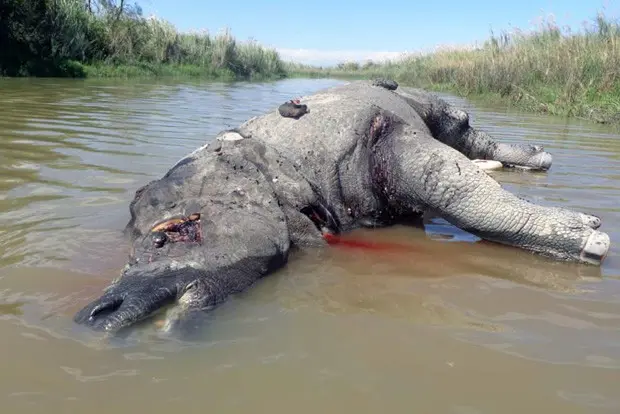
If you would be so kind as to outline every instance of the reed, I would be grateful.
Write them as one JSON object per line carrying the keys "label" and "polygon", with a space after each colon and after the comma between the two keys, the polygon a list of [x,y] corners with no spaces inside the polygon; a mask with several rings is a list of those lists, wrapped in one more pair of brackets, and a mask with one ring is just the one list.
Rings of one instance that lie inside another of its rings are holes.
{"label": "reed", "polygon": [[615,21],[600,14],[581,30],[574,32],[567,28],[561,28],[551,19],[546,19],[532,32],[515,31],[491,36],[482,46],[477,48],[440,50],[426,55],[410,56],[400,60],[381,64],[369,63],[365,65],[341,64],[334,68],[293,67],[293,72],[310,76],[333,76],[362,77],[389,76],[404,84],[438,90],[449,90],[462,96],[496,98],[514,103],[523,108],[530,110],[560,115],[582,117],[604,122],[620,123],[620,25]]}
{"label": "reed", "polygon": [[144,17],[139,6],[108,0],[45,0],[34,2],[15,0],[5,0],[0,6],[0,15],[5,19],[8,30],[0,32],[0,43],[7,52],[0,55],[0,75],[11,76],[163,76],[173,75],[244,79],[284,77],[286,73],[282,62],[276,50],[265,48],[254,41],[238,42],[227,29],[213,36],[205,31],[199,32],[181,33],[167,21],[153,17]]}

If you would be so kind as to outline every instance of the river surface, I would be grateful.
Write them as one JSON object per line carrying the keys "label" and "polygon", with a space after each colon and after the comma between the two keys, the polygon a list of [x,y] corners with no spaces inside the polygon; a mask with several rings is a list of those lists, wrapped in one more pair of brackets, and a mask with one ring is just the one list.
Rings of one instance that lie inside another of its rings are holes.
{"label": "river surface", "polygon": [[164,339],[147,328],[119,340],[105,341],[71,323],[74,312],[98,295],[123,266],[127,250],[120,233],[128,218],[128,205],[138,187],[162,175],[179,159],[221,131],[288,100],[341,82],[334,80],[288,80],[272,83],[165,83],[150,81],[4,80],[0,80],[0,337],[3,344],[0,362],[0,410],[5,413],[171,413],[463,413],[620,413],[620,138],[611,128],[583,121],[524,114],[446,97],[470,112],[475,126],[483,127],[501,141],[542,143],[555,157],[549,173],[506,171],[492,173],[506,188],[534,202],[577,209],[601,216],[614,245],[602,267],[558,263],[515,249],[477,243],[475,238],[437,219],[429,223],[425,231],[408,228],[358,232],[354,237],[397,241],[410,247],[404,252],[368,251],[335,247],[293,255],[290,265],[217,309],[193,340]]}

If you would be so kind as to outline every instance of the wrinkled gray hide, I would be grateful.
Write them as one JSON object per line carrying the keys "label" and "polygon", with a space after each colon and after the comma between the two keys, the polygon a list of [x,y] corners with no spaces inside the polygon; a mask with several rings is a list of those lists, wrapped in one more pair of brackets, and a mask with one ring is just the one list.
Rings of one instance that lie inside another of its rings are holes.
{"label": "wrinkled gray hide", "polygon": [[[505,145],[493,141],[488,135],[469,126],[467,114],[419,91],[402,92],[366,82],[355,82],[302,98],[310,112],[297,119],[282,117],[276,109],[243,123],[237,130],[220,133],[217,140],[182,159],[164,177],[140,188],[130,206],[131,219],[127,227],[132,243],[132,253],[121,277],[99,298],[77,313],[75,321],[100,330],[114,331],[143,319],[171,302],[177,304],[170,320],[178,320],[193,310],[211,308],[287,263],[292,247],[324,246],[323,232],[345,232],[360,226],[386,226],[430,209],[457,226],[483,238],[563,260],[599,264],[609,250],[609,236],[596,230],[601,224],[598,218],[583,213],[536,205],[523,200],[506,191],[468,158],[494,159],[506,164],[545,169],[551,165],[551,156],[538,147]],[[171,218],[200,213],[200,217],[186,233],[186,239],[162,241],[161,231],[155,244],[152,228]]]}
{"label": "wrinkled gray hide", "polygon": [[462,110],[454,107],[433,95],[420,90],[410,88],[400,93],[420,115],[435,138],[456,149],[471,159],[496,160],[509,167],[521,167],[538,170],[548,170],[552,163],[552,155],[544,151],[542,145],[510,144],[500,143],[495,141],[486,133],[470,127],[468,114]]}

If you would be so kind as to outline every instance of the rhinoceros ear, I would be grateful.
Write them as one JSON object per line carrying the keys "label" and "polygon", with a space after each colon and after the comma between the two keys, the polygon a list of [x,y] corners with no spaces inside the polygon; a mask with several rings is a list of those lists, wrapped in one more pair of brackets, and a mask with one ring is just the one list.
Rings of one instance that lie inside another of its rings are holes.
{"label": "rhinoceros ear", "polygon": [[370,83],[374,86],[377,86],[382,87],[388,90],[396,90],[399,86],[397,82],[391,79],[383,78],[376,78]]}
{"label": "rhinoceros ear", "polygon": [[278,109],[279,114],[283,117],[297,119],[301,118],[304,115],[309,112],[308,106],[304,104],[300,104],[299,101],[295,102],[293,101],[289,101],[279,106]]}

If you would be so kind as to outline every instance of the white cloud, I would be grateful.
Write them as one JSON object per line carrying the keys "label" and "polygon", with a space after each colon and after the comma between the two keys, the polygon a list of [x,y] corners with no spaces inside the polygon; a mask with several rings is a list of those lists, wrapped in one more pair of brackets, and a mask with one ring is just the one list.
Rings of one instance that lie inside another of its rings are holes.
{"label": "white cloud", "polygon": [[432,53],[462,50],[473,50],[481,47],[476,41],[471,43],[441,44],[433,46],[419,49],[414,52],[404,51],[379,51],[357,50],[339,50],[335,51],[314,49],[304,49],[274,48],[279,52],[281,59],[298,63],[316,65],[329,66],[344,62],[354,62],[363,63],[369,60],[378,63],[388,60],[394,61],[413,56],[419,56]]}
{"label": "white cloud", "polygon": [[309,49],[298,49],[276,48],[281,58],[286,61],[291,61],[299,63],[315,65],[332,65],[343,62],[349,62],[353,61],[362,63],[368,60],[379,62],[387,60],[396,60],[404,57],[408,52],[384,51],[345,50],[336,51]]}

